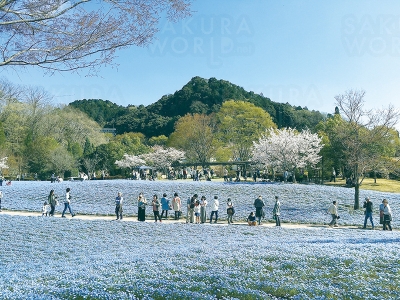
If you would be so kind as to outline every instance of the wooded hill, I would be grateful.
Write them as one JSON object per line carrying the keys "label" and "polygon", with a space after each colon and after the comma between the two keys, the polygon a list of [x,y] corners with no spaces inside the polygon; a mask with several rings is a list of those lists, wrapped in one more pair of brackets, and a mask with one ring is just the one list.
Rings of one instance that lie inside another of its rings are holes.
{"label": "wooded hill", "polygon": [[107,100],[95,99],[73,101],[70,105],[84,112],[103,127],[115,127],[118,134],[129,132],[141,132],[147,137],[163,135],[169,136],[173,132],[175,122],[181,117],[189,113],[211,114],[218,111],[225,100],[240,100],[250,102],[268,112],[278,128],[291,127],[299,130],[308,128],[312,131],[319,121],[323,120],[326,116],[320,112],[297,106],[275,102],[261,94],[246,91],[241,87],[224,80],[218,80],[214,78],[206,79],[199,77],[194,77],[180,90],[173,94],[165,95],[155,103],[147,106],[141,105],[137,106],[131,105],[124,107]]}

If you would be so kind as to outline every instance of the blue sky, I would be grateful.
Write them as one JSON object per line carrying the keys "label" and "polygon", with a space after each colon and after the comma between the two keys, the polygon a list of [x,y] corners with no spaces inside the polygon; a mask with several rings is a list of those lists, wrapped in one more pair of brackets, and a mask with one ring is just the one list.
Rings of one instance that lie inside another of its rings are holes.
{"label": "blue sky", "polygon": [[227,80],[246,89],[268,96],[274,101],[288,103],[326,112],[334,112],[334,96],[351,88],[366,90],[367,108],[382,108],[390,103],[398,107],[400,67],[400,1],[336,0],[284,0],[193,0],[194,15],[190,18],[174,25],[162,19],[157,40],[148,48],[131,47],[118,52],[117,68],[105,67],[100,69],[99,77],[85,77],[85,71],[80,74],[66,73],[47,76],[38,68],[18,69],[18,73],[5,68],[0,69],[0,75],[15,83],[43,87],[53,94],[55,103],[67,103],[80,99],[101,98],[124,106],[153,103],[166,94],[174,93],[195,76]]}

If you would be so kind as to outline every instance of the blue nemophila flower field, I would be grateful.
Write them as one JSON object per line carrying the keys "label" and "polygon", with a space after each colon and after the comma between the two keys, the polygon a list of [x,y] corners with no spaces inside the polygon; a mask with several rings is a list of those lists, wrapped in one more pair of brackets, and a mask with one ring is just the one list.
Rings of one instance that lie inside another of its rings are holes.
{"label": "blue nemophila flower field", "polygon": [[[128,216],[137,215],[137,196],[141,191],[150,202],[153,194],[157,194],[160,198],[164,192],[171,198],[174,192],[178,192],[184,204],[186,199],[196,193],[200,196],[205,195],[209,201],[216,195],[220,197],[220,216],[226,219],[226,200],[229,196],[234,204],[236,212],[233,220],[245,220],[250,212],[254,211],[253,202],[258,195],[262,195],[266,205],[265,209],[267,218],[271,220],[275,194],[280,197],[282,213],[281,218],[283,222],[323,224],[330,221],[330,217],[326,212],[329,205],[335,199],[339,204],[340,224],[347,225],[361,225],[364,219],[363,210],[353,211],[354,189],[314,185],[290,184],[226,184],[218,182],[168,181],[136,181],[126,180],[102,181],[95,181],[52,183],[46,182],[15,182],[10,186],[2,187],[4,195],[3,207],[12,210],[20,210],[39,211],[52,188],[59,197],[60,205],[56,208],[57,213],[62,212],[65,189],[70,186],[72,198],[71,206],[76,213],[83,214],[105,215],[114,213],[114,200],[119,190],[123,193],[124,201],[124,214]],[[393,226],[400,226],[400,221],[397,217],[400,213],[399,194],[375,192],[371,191],[361,191],[360,200],[361,206],[365,197],[369,196],[374,205],[376,223],[378,222],[377,215],[379,205],[385,197],[388,200],[393,212]],[[149,206],[146,213],[151,216],[152,212]],[[183,205],[182,212],[186,214],[186,205]]]}
{"label": "blue nemophila flower field", "polygon": [[76,219],[47,218],[0,215],[1,230],[0,239],[0,299],[7,299],[398,299],[400,295],[400,233],[396,231],[391,232],[350,229],[308,228],[293,229],[270,227],[251,227],[243,225],[218,226],[175,223],[176,224],[103,221],[87,221]]}

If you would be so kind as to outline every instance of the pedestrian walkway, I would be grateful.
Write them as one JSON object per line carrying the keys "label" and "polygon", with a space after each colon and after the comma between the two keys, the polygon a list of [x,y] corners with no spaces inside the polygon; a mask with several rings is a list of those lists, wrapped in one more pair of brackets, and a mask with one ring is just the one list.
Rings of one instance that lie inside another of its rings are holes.
{"label": "pedestrian walkway", "polygon": [[[83,215],[77,214],[75,217],[67,216],[66,219],[75,219],[91,221],[98,220],[121,222],[140,222],[137,220],[137,216],[124,216],[124,219],[116,221],[114,215]],[[302,228],[318,228],[341,229],[362,229],[362,226],[351,226],[345,225],[333,228],[328,226],[327,224],[309,224],[287,223],[282,223],[282,227],[291,229]],[[42,217],[41,212],[20,211],[10,210],[3,210],[0,214],[3,214],[13,216],[36,217],[47,218],[61,218],[61,214],[53,217]],[[161,224],[163,223],[170,224],[179,223],[186,224],[185,218],[181,218],[180,220],[166,219],[168,220],[163,219]],[[216,224],[210,224],[207,222],[201,225],[216,226],[228,226],[227,220],[221,220]],[[258,226],[264,227],[275,227],[275,222],[263,221],[265,222]],[[241,221],[235,221],[231,226],[248,226],[247,222]],[[145,222],[154,223],[153,216],[148,215]],[[192,225],[198,225],[193,223]]]}

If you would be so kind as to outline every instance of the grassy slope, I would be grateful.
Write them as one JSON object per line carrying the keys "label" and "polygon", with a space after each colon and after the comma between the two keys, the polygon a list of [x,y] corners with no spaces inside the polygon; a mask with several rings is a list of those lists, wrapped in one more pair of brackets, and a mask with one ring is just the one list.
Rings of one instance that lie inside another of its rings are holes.
{"label": "grassy slope", "polygon": [[[372,190],[376,191],[385,192],[399,193],[400,191],[400,181],[394,180],[381,179],[377,179],[376,183],[374,183],[374,179],[370,178],[365,178],[362,183],[361,187],[359,188],[366,190]],[[333,182],[325,182],[326,185],[345,186],[345,181],[340,179],[337,179],[335,183]]]}

